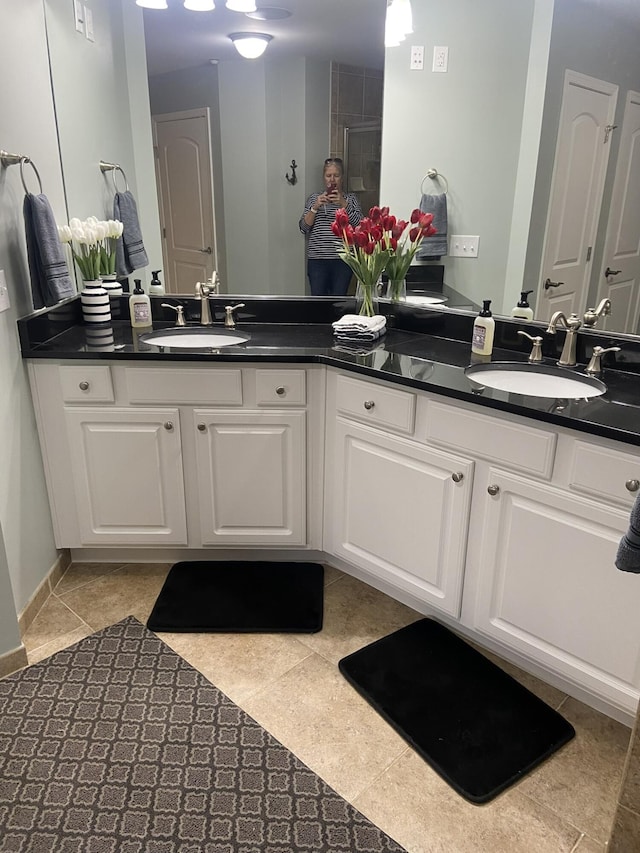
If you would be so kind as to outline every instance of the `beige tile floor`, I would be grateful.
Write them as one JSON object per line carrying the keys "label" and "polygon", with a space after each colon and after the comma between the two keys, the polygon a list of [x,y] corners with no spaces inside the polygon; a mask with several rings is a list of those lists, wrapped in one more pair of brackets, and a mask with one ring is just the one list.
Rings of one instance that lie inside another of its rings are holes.
{"label": "beige tile floor", "polygon": [[[327,566],[323,631],[309,635],[160,634],[162,639],[258,721],[357,808],[412,853],[603,853],[610,829],[630,735],[630,730],[510,665],[503,664],[507,670],[567,717],[577,730],[577,737],[537,770],[484,807],[468,804],[440,779],[342,678],[336,666],[341,657],[417,619],[420,614],[350,577]],[[72,564],[23,637],[31,664],[130,614],[145,622],[170,566],[163,564]]]}

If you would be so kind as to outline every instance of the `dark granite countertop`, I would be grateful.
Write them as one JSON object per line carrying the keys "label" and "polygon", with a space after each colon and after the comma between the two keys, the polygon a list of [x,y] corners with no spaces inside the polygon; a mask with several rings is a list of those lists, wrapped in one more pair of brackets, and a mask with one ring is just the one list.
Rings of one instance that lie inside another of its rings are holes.
{"label": "dark granite countertop", "polygon": [[[495,409],[640,446],[640,345],[624,337],[581,332],[578,372],[583,370],[594,344],[609,346],[613,341],[623,347],[614,368],[605,368],[602,378],[608,389],[604,395],[586,400],[548,399],[478,387],[463,372],[471,360],[470,341],[473,317],[462,313],[406,308],[395,311],[387,305],[383,309],[388,321],[388,333],[371,345],[353,347],[335,340],[330,322],[353,308],[348,300],[278,299],[242,298],[247,306],[239,315],[238,331],[250,335],[248,342],[217,350],[195,349],[191,350],[154,347],[140,339],[152,329],[133,330],[125,319],[112,321],[113,341],[98,347],[91,342],[91,331],[82,322],[77,298],[18,320],[23,357],[31,359],[87,359],[117,361],[226,362],[319,363]],[[526,361],[530,345],[522,343],[515,330],[536,324],[498,320],[492,361]],[[154,330],[172,327],[171,312],[160,308],[160,301],[184,302],[187,318],[189,301],[166,296],[153,303]],[[559,335],[544,342],[545,361],[554,365],[564,336]],[[129,316],[123,299],[121,317]],[[220,305],[239,300],[219,298]]]}

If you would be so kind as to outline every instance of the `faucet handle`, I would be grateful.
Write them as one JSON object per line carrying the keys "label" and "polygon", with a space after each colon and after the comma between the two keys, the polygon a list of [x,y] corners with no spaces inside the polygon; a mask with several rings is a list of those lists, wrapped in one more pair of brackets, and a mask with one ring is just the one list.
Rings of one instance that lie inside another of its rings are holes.
{"label": "faucet handle", "polygon": [[225,306],[225,318],[224,325],[230,328],[234,328],[236,324],[233,314],[234,311],[240,308],[245,307],[245,303],[239,303],[233,306],[229,305]]}
{"label": "faucet handle", "polygon": [[593,375],[602,374],[601,357],[608,352],[619,352],[621,348],[617,346],[607,348],[603,348],[599,346],[594,346],[592,355],[588,365],[585,369],[585,373]]}
{"label": "faucet handle", "polygon": [[176,320],[176,326],[185,327],[186,323],[184,315],[184,309],[182,305],[172,305],[168,303],[161,303],[161,307],[165,308],[169,308],[175,311],[177,315]]}
{"label": "faucet handle", "polygon": [[527,338],[533,343],[533,347],[529,356],[529,362],[540,362],[543,360],[542,349],[543,338],[540,336],[533,336],[522,330],[518,330],[517,334]]}

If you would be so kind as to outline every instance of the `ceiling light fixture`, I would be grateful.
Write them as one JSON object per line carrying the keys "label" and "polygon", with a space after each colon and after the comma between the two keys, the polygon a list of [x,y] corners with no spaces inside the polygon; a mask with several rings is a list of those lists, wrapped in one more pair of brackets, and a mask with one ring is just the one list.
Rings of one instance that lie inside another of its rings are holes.
{"label": "ceiling light fixture", "polygon": [[215,5],[214,0],[184,0],[184,8],[193,11],[211,11],[215,9]]}
{"label": "ceiling light fixture", "polygon": [[258,9],[254,0],[226,0],[226,8],[230,10],[245,13],[254,12]]}
{"label": "ceiling light fixture", "polygon": [[238,52],[243,58],[252,59],[259,58],[264,52],[267,46],[273,37],[267,34],[250,32],[240,32],[230,34],[229,37],[233,42]]}
{"label": "ceiling light fixture", "polygon": [[166,0],[136,0],[136,4],[144,8],[155,9],[166,9],[168,8]]}

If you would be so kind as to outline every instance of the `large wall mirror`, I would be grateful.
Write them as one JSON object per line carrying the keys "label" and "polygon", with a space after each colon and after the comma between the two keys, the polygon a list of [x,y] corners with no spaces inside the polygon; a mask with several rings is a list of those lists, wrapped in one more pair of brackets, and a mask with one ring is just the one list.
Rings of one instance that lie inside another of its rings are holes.
{"label": "large wall mirror", "polygon": [[[287,53],[287,31],[293,40],[308,1],[282,3],[294,13],[285,21],[251,21],[240,27],[223,7],[204,15],[183,10],[181,0],[169,0],[169,10],[140,12],[132,0],[121,0],[119,14],[89,0],[99,27],[109,13],[112,40],[125,42],[115,61],[106,55],[101,72],[119,78],[115,88],[126,92],[124,70],[140,59],[130,21],[136,20],[145,39],[156,149],[161,135],[183,139],[169,156],[199,157],[180,125],[200,116],[210,136],[214,222],[210,239],[180,218],[181,238],[199,255],[203,272],[214,266],[220,271],[223,292],[298,295],[305,293],[304,242],[296,226],[306,195],[317,187],[322,160],[337,146],[331,123],[332,61],[363,69],[360,99],[373,101],[384,72],[381,197],[401,217],[418,204],[428,169],[435,168],[447,181],[450,234],[480,235],[478,259],[444,257],[445,280],[472,304],[491,297],[496,313],[508,313],[522,290],[530,290],[537,319],[546,320],[556,304],[579,313],[609,295],[615,311],[598,326],[637,334],[640,297],[637,269],[640,190],[639,129],[634,126],[640,83],[640,11],[635,0],[496,0],[452,0],[444,5],[413,1],[414,32],[401,47],[382,49],[386,0],[326,0],[305,37],[314,48]],[[84,136],[101,139],[99,159],[109,157],[109,139],[124,122],[134,127],[131,161],[141,199],[154,199],[145,215],[151,243],[158,239],[152,266],[165,268],[161,248],[167,213],[157,201],[156,185],[159,169],[150,138],[135,147],[137,115],[130,97],[82,125],[77,76],[70,73],[68,28],[61,20],[73,4],[64,0],[43,0],[47,14],[60,143],[69,210],[82,215],[89,173],[82,156]],[[276,33],[262,60],[235,59],[227,35],[237,28]],[[597,116],[589,103],[567,114],[566,71],[570,70],[586,91],[600,81],[609,91]],[[445,74],[431,71],[433,45],[449,46],[449,68]],[[557,151],[560,120],[578,132],[579,145]],[[409,69],[410,44],[425,45],[425,69]],[[365,30],[371,58],[347,44],[349,34]],[[592,149],[601,126],[608,127],[606,156],[594,159]],[[186,60],[179,37],[183,17],[192,31]],[[200,193],[189,172],[181,186],[188,198]],[[298,182],[293,186],[284,179],[293,158],[298,164]],[[550,198],[560,212],[573,192],[573,209],[564,215],[550,214]],[[356,10],[361,25],[346,24],[346,9]],[[354,125],[370,116],[353,110]],[[589,202],[590,216],[574,216]],[[547,279],[572,291],[543,286]],[[193,264],[193,256],[176,263]]]}

